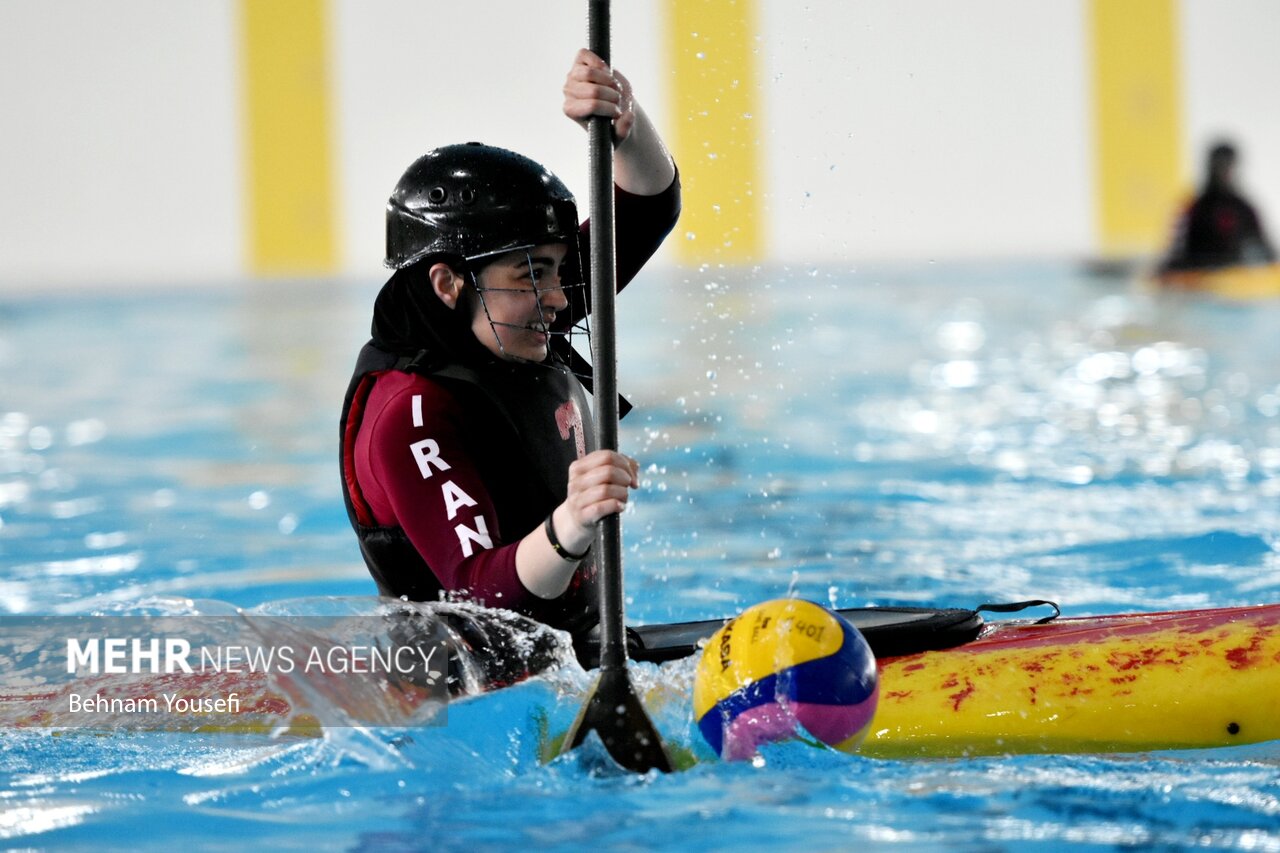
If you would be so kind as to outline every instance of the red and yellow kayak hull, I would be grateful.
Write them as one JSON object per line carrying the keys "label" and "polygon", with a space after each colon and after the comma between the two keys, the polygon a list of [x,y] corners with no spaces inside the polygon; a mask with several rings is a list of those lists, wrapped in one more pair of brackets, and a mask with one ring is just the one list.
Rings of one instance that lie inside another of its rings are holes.
{"label": "red and yellow kayak hull", "polygon": [[882,757],[945,756],[1010,753],[1115,752],[1218,747],[1280,739],[1280,605],[1223,609],[1062,619],[1043,625],[1006,623],[992,626],[977,640],[958,648],[883,660],[880,664],[881,702],[862,752]]}

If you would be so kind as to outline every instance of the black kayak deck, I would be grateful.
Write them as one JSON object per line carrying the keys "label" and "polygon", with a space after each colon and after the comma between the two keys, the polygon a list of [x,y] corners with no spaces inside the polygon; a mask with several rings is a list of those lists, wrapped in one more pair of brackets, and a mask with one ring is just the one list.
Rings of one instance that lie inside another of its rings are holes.
{"label": "black kayak deck", "polygon": [[[842,609],[836,611],[862,633],[878,659],[956,647],[977,638],[986,622],[977,610],[950,608],[879,607]],[[628,654],[632,660],[659,663],[688,657],[699,652],[702,644],[726,623],[727,619],[707,620],[627,628]],[[598,665],[599,639],[596,631],[578,639],[575,646],[579,658],[586,669]]]}

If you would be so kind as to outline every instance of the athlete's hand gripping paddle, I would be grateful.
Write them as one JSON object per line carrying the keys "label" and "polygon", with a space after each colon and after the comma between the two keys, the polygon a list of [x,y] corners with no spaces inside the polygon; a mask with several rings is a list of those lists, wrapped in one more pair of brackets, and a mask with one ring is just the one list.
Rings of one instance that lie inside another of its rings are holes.
{"label": "athlete's hand gripping paddle", "polygon": [[[627,667],[622,571],[621,520],[616,513],[599,521],[596,544],[597,566],[599,571],[601,650],[599,675],[564,742],[566,751],[579,746],[591,731],[595,731],[614,760],[625,769],[643,773],[655,768],[667,772],[673,769],[660,736],[634,690]],[[618,450],[618,403],[616,375],[615,310],[616,281],[612,125],[608,116],[592,116],[589,125],[591,294],[592,298],[592,341],[595,378],[594,394],[598,448]],[[588,0],[589,49],[610,64],[610,0]]]}

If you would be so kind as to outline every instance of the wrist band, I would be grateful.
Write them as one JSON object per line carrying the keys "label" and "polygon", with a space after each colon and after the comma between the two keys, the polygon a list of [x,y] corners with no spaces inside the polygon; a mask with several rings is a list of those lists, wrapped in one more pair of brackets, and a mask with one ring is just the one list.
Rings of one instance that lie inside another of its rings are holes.
{"label": "wrist band", "polygon": [[590,549],[590,546],[580,554],[573,554],[563,547],[558,538],[554,529],[553,522],[553,515],[548,515],[544,524],[544,529],[548,540],[551,546],[558,556],[567,561],[572,562],[577,562],[583,559]]}

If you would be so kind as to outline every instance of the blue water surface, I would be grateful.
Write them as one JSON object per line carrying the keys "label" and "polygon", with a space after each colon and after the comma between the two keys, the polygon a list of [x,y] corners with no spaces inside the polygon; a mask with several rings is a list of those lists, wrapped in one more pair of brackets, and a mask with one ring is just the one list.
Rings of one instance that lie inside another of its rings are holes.
{"label": "blue water surface", "polygon": [[[1241,605],[1280,601],[1280,300],[1241,304],[1200,296],[1158,294],[1049,263],[911,267],[650,270],[620,298],[620,386],[638,407],[622,424],[622,448],[642,461],[643,484],[623,522],[629,622],[719,618],[761,600],[793,594],[843,607],[881,605],[974,606],[985,601],[1052,598],[1070,615]],[[769,746],[755,763],[714,761],[690,721],[691,661],[633,669],[663,735],[700,762],[677,775],[636,777],[618,772],[591,747],[545,764],[545,737],[568,726],[591,679],[573,665],[503,692],[452,703],[447,725],[420,729],[330,728],[322,738],[169,732],[92,733],[34,728],[0,729],[0,843],[20,849],[177,850],[838,849],[853,846],[909,850],[1185,848],[1280,851],[1280,751],[1274,743],[1203,752],[885,761],[825,751],[798,742]],[[376,605],[342,508],[337,467],[337,413],[378,282],[236,283],[206,290],[50,294],[0,300],[0,625],[33,615],[68,616],[205,599],[252,609],[337,596]]]}

